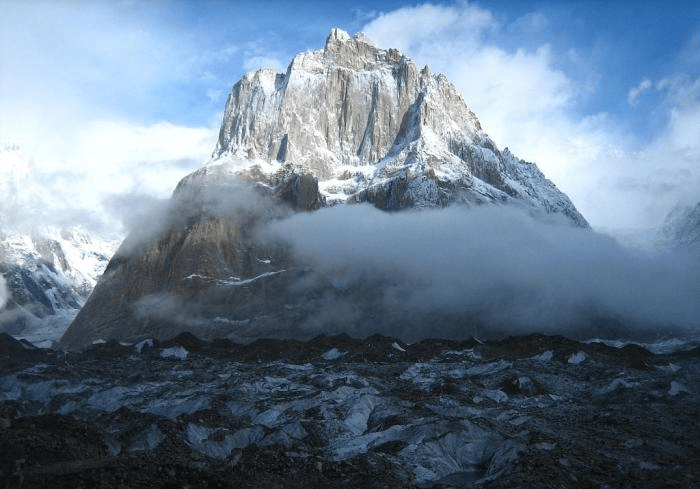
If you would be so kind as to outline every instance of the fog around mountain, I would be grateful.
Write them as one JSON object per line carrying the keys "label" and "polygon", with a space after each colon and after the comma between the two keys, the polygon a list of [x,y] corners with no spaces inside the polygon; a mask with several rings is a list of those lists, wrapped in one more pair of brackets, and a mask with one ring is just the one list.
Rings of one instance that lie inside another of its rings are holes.
{"label": "fog around mountain", "polygon": [[[542,332],[585,337],[595,318],[618,319],[630,329],[629,334],[660,334],[667,325],[695,327],[700,316],[697,278],[700,274],[700,259],[682,251],[642,251],[624,247],[610,236],[574,227],[564,220],[553,217],[544,221],[529,214],[523,209],[508,207],[453,208],[387,214],[365,205],[336,207],[294,216],[271,223],[267,231],[293,244],[295,251],[336,281],[351,283],[361,277],[385,274],[393,279],[384,300],[392,308],[415,312],[445,311],[476,316],[502,332],[517,334]],[[431,331],[437,336],[445,335],[438,329]]]}

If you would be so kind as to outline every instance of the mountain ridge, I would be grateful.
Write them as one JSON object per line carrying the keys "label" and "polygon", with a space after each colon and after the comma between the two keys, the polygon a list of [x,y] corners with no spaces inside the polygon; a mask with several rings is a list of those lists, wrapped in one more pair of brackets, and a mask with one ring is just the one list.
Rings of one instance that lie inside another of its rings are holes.
{"label": "mountain ridge", "polygon": [[431,73],[427,66],[421,70],[407,57],[395,49],[384,50],[375,47],[361,34],[352,37],[344,31],[333,29],[322,50],[301,53],[293,58],[284,74],[266,68],[248,73],[234,85],[227,101],[219,137],[209,165],[226,164],[232,160],[265,161],[257,169],[269,174],[287,164],[303,168],[319,180],[319,201],[324,205],[367,201],[387,211],[410,207],[441,207],[457,202],[469,205],[499,202],[520,202],[546,213],[561,213],[579,227],[589,226],[568,198],[531,163],[518,159],[507,148],[501,151],[483,131],[478,119],[444,75]]}
{"label": "mountain ridge", "polygon": [[79,228],[66,229],[48,229],[30,234],[14,231],[0,232],[0,289],[0,331],[8,331],[18,338],[23,338],[42,346],[49,346],[58,341],[89,296],[107,264],[114,250],[113,243],[93,236]]}

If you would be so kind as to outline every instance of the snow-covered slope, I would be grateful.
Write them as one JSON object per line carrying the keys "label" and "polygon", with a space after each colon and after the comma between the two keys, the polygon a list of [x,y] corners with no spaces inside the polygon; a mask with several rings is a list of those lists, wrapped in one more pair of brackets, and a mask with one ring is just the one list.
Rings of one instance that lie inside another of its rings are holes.
{"label": "snow-covered slope", "polygon": [[63,228],[30,222],[35,210],[48,205],[49,197],[32,177],[32,163],[17,147],[9,146],[0,149],[0,165],[2,176],[0,183],[1,200],[0,205],[0,331],[5,331],[46,347],[59,339],[91,292],[116,248],[117,242],[94,236],[79,227]]}
{"label": "snow-covered slope", "polygon": [[453,202],[473,203],[516,202],[544,211],[564,214],[577,225],[586,227],[587,223],[568,198],[531,163],[520,160],[506,149],[501,152],[483,131],[476,116],[468,107],[454,86],[442,75],[432,74],[427,66],[420,71],[411,60],[394,49],[384,50],[373,46],[361,33],[354,37],[335,28],[327,39],[324,49],[296,55],[283,75],[267,68],[246,74],[233,88],[229,96],[217,145],[210,164],[232,167],[239,173],[252,172],[266,184],[279,172],[309,172],[318,180],[320,204],[368,201],[383,209],[444,206]]}
{"label": "snow-covered slope", "polygon": [[662,238],[671,246],[685,249],[697,253],[700,257],[700,202],[694,205],[678,205],[672,209],[666,217],[660,233]]}

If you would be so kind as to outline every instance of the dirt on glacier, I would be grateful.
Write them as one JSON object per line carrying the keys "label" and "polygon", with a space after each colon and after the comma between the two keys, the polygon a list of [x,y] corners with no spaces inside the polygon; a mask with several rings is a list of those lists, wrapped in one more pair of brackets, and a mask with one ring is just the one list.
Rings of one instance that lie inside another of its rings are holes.
{"label": "dirt on glacier", "polygon": [[0,336],[0,488],[152,487],[167,488],[293,488],[350,487],[354,488],[467,487],[586,487],[605,488],[700,487],[700,349],[656,354],[640,346],[611,347],[601,343],[582,343],[556,336],[533,335],[488,342],[427,340],[412,344],[379,335],[363,339],[321,336],[306,342],[290,340],[260,340],[245,346],[223,340],[206,342],[186,333],[166,342],[147,340],[132,346],[113,342],[96,345],[79,354],[37,348],[4,334]]}

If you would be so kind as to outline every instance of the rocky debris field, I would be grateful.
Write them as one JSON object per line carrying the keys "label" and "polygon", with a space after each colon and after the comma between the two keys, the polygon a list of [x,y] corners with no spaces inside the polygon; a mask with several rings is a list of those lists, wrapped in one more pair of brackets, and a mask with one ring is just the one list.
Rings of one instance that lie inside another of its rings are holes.
{"label": "rocky debris field", "polygon": [[0,488],[154,487],[169,488],[237,487],[303,488],[326,487],[388,488],[409,487],[510,487],[605,488],[700,487],[700,349],[656,355],[636,344],[618,348],[598,343],[580,343],[560,337],[533,335],[489,342],[428,340],[408,345],[390,337],[374,336],[363,339],[321,336],[307,342],[288,340],[260,340],[246,346],[223,341],[204,342],[186,333],[166,342],[147,340],[130,346],[112,342],[96,345],[79,354],[40,349],[0,333]]}

